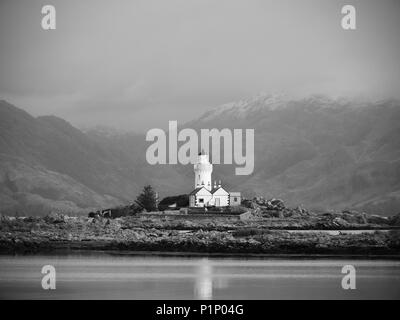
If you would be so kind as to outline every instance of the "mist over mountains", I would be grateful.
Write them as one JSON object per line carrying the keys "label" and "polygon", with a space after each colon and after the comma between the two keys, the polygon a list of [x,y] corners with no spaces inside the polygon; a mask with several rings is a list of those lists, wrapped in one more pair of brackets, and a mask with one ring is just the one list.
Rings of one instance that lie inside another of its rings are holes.
{"label": "mist over mountains", "polygon": [[[255,128],[255,168],[253,174],[248,176],[234,176],[234,165],[214,165],[213,179],[221,179],[228,190],[240,191],[246,196],[260,195],[281,198],[290,206],[303,205],[307,207],[322,210],[352,208],[378,214],[388,215],[400,212],[400,102],[393,100],[366,102],[349,99],[332,99],[325,96],[312,96],[301,99],[292,99],[285,96],[269,95],[260,95],[253,98],[224,105],[210,110],[199,118],[182,125],[193,129],[210,128]],[[144,184],[152,184],[162,197],[190,192],[193,185],[193,169],[191,165],[148,165],[145,158],[146,149],[149,144],[143,135],[95,129],[81,131],[59,118],[53,116],[35,117],[5,101],[0,101],[0,212],[4,214],[43,215],[53,211],[82,214],[94,209],[105,208],[133,201]]]}

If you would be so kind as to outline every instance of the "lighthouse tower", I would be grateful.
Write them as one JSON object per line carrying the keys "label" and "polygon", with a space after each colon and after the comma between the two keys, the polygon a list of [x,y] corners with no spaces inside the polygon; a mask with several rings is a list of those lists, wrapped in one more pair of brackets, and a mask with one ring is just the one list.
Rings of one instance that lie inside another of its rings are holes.
{"label": "lighthouse tower", "polygon": [[207,190],[211,191],[212,187],[212,183],[211,176],[213,168],[212,164],[209,161],[209,157],[203,150],[199,153],[198,157],[198,161],[195,165],[194,163],[195,181],[195,188],[198,188],[204,186]]}

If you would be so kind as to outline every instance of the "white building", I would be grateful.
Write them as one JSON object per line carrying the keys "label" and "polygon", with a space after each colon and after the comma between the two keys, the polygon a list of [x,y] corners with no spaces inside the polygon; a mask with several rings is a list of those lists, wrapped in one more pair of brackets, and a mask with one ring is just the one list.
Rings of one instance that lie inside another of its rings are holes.
{"label": "white building", "polygon": [[204,186],[209,190],[211,190],[212,186],[211,173],[212,175],[213,168],[212,164],[209,162],[209,158],[207,154],[200,152],[198,158],[198,163],[194,164],[195,180],[195,188],[198,188]]}
{"label": "white building", "polygon": [[189,207],[199,207],[214,206],[219,207],[240,205],[241,201],[240,192],[229,192],[224,189],[221,184],[220,180],[218,185],[215,180],[213,187],[212,182],[212,177],[213,165],[209,161],[209,156],[202,151],[199,155],[198,162],[194,164],[195,180],[195,188],[189,195]]}

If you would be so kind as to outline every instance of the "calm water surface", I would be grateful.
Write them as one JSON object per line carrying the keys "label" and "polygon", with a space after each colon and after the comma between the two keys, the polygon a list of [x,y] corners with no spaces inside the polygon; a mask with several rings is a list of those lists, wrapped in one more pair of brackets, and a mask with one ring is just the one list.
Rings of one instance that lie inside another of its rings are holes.
{"label": "calm water surface", "polygon": [[[400,299],[400,261],[382,260],[311,259],[229,258],[173,257],[122,255],[100,254],[62,255],[0,256],[0,299],[7,299]],[[342,266],[352,264],[356,269],[356,290],[343,290],[341,286],[342,276]],[[53,265],[56,269],[56,290],[43,290],[41,284],[42,277],[41,270],[44,265]]]}

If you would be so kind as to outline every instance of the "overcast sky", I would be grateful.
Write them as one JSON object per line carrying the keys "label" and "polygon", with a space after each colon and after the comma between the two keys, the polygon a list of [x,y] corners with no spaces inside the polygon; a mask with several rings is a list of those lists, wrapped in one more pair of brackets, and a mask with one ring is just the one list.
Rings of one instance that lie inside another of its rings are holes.
{"label": "overcast sky", "polygon": [[[53,114],[62,117],[77,126],[108,125],[137,131],[155,127],[166,127],[168,120],[188,121],[211,107],[224,103],[250,97],[260,92],[283,92],[296,95],[319,93],[334,95],[362,95],[377,98],[391,97],[400,98],[400,1],[394,1],[276,0],[116,0],[0,0],[0,97],[35,115]],[[357,31],[346,31],[341,28],[341,6],[352,3],[357,9]],[[41,30],[41,7],[46,4],[54,4],[57,15],[57,29],[53,31]]]}

